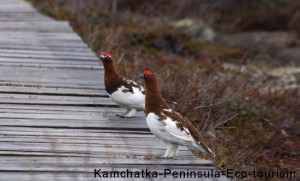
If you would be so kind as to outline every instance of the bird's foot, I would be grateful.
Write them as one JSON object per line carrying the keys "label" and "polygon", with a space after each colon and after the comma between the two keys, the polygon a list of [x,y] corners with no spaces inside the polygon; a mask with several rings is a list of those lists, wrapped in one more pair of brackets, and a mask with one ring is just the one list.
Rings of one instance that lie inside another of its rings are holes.
{"label": "bird's foot", "polygon": [[165,153],[162,157],[163,158],[174,158],[176,156],[177,152],[178,145],[177,144],[167,143],[167,149]]}
{"label": "bird's foot", "polygon": [[131,118],[135,116],[129,116],[125,114],[116,114],[117,117],[124,118]]}
{"label": "bird's foot", "polygon": [[165,158],[169,159],[174,158],[174,156],[166,155],[164,155],[160,158]]}
{"label": "bird's foot", "polygon": [[115,115],[121,118],[131,118],[135,117],[135,114],[137,110],[135,109],[127,109],[127,111],[125,113],[121,114],[117,114]]}

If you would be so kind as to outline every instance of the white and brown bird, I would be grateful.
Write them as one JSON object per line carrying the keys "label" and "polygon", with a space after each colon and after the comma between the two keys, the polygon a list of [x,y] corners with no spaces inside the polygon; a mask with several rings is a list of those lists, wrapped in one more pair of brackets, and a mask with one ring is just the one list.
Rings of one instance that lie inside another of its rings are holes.
{"label": "white and brown bird", "polygon": [[136,112],[137,111],[146,109],[145,108],[145,92],[143,87],[139,85],[135,82],[117,73],[114,63],[113,59],[110,53],[106,52],[104,53],[100,53],[100,59],[103,63],[105,72],[104,78],[105,86],[107,92],[112,100],[119,106],[123,108],[127,109],[125,113],[120,115],[118,114],[116,115],[125,118],[134,117]]}
{"label": "white and brown bird", "polygon": [[171,108],[166,102],[160,93],[158,83],[155,75],[149,70],[145,70],[141,76],[144,79],[146,87],[146,104],[145,108],[146,116],[146,121],[149,128],[152,133],[158,138],[167,144],[167,149],[163,157],[166,158],[171,158],[177,156],[177,149],[179,145],[186,146],[192,151],[200,151],[210,156],[215,157],[215,155],[205,143],[199,131],[186,119],[177,112],[171,109]]}

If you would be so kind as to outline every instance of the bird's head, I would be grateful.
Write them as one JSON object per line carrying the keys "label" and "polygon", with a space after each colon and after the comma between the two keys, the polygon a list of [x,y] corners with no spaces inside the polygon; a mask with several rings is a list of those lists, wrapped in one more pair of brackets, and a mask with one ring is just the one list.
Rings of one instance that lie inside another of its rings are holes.
{"label": "bird's head", "polygon": [[111,56],[110,52],[101,52],[99,55],[100,60],[104,63],[112,62],[113,61]]}
{"label": "bird's head", "polygon": [[146,85],[146,89],[148,89],[152,91],[156,90],[157,92],[158,90],[158,84],[155,74],[150,70],[144,70],[144,71],[140,76],[140,78],[144,80]]}
{"label": "bird's head", "polygon": [[155,77],[154,73],[150,70],[144,70],[143,74],[140,75],[140,78],[143,78],[145,81],[151,79],[155,79]]}

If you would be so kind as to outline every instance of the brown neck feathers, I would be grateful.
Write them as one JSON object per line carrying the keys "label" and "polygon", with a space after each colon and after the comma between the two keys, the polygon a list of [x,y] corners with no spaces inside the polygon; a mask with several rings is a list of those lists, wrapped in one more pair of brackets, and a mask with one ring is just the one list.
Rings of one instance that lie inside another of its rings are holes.
{"label": "brown neck feathers", "polygon": [[161,95],[159,89],[158,83],[156,77],[153,75],[143,78],[145,79],[146,89],[146,106],[145,104],[146,110],[146,115],[147,115],[151,112],[156,113],[154,114],[160,115],[162,109],[169,109],[170,107],[165,101]]}
{"label": "brown neck feathers", "polygon": [[110,94],[115,91],[118,86],[119,86],[119,77],[115,68],[113,60],[110,58],[105,58],[107,59],[103,60],[104,69],[105,73],[104,78],[105,83],[106,91]]}

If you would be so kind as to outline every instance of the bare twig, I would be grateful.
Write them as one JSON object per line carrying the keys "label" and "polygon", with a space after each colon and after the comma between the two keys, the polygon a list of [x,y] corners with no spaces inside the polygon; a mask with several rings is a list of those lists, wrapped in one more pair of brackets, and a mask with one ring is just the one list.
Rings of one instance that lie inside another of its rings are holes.
{"label": "bare twig", "polygon": [[239,63],[239,68],[237,72],[235,72],[235,73],[223,86],[221,90],[217,95],[217,97],[220,97],[222,95],[226,88],[228,84],[234,80],[235,80],[236,76],[241,73],[242,67],[242,62],[243,64],[246,60],[246,56],[247,58],[248,53],[245,53],[245,54],[241,59]]}
{"label": "bare twig", "polygon": [[117,64],[118,64],[122,61],[125,54],[123,51],[122,53],[119,58],[118,57]]}
{"label": "bare twig", "polygon": [[[211,117],[212,107],[213,106],[210,106],[208,111],[206,120],[204,125],[201,131],[201,132],[205,132],[204,131],[206,128],[208,124]],[[216,97],[216,94],[214,94],[211,99],[210,101],[210,105],[212,105]]]}
{"label": "bare twig", "polygon": [[218,121],[225,117],[228,115],[225,116],[221,116],[223,117],[219,118],[215,121],[216,123],[214,126],[215,128],[231,120],[239,115],[239,114],[236,113],[232,115],[228,118],[224,120],[220,121]]}

